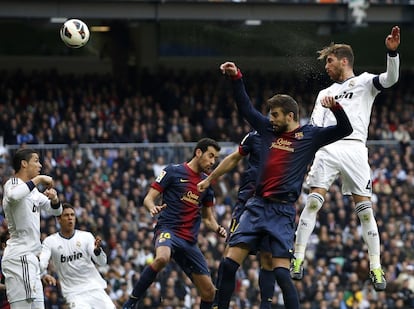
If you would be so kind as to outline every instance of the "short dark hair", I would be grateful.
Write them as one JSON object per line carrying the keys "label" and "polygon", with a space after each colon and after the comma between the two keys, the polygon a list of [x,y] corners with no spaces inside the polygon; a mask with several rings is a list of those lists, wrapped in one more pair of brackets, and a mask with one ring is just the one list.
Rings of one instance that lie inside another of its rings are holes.
{"label": "short dark hair", "polygon": [[62,204],[62,210],[67,209],[67,208],[74,209],[74,206],[71,204],[66,202]]}
{"label": "short dark hair", "polygon": [[[70,209],[74,210],[74,206],[72,204],[65,202],[66,203],[62,203],[62,214],[64,210],[69,208]],[[62,215],[57,216],[59,217]]]}
{"label": "short dark hair", "polygon": [[21,148],[17,150],[13,157],[12,166],[16,173],[20,171],[21,167],[21,161],[29,161],[31,158],[33,154],[37,154],[38,153],[34,150],[29,148]]}
{"label": "short dark hair", "polygon": [[207,151],[208,147],[212,146],[213,147],[214,147],[216,151],[220,151],[221,148],[220,147],[218,143],[214,140],[210,138],[201,138],[197,143],[194,149],[193,156],[194,157],[195,157],[197,148],[198,149],[200,149],[203,153]]}
{"label": "short dark hair", "polygon": [[267,102],[269,109],[272,109],[277,107],[281,108],[284,115],[286,115],[290,112],[292,112],[294,116],[293,117],[294,121],[298,121],[299,117],[299,107],[297,103],[291,96],[284,94],[277,94],[267,100]]}

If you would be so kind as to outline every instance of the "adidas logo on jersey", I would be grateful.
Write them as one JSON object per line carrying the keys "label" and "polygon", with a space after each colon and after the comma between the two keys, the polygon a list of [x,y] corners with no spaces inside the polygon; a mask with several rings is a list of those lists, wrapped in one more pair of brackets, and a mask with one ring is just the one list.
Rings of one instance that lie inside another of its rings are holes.
{"label": "adidas logo on jersey", "polygon": [[74,252],[74,254],[72,255],[67,256],[61,255],[60,261],[62,262],[60,263],[70,262],[76,260],[77,260],[83,257],[83,254],[80,252]]}

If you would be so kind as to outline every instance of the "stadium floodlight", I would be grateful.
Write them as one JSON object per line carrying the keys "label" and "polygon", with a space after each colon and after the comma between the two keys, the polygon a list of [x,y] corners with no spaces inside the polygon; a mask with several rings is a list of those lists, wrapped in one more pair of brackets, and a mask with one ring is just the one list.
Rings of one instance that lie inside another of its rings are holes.
{"label": "stadium floodlight", "polygon": [[348,8],[353,11],[351,12],[353,19],[354,17],[355,25],[358,26],[362,26],[366,25],[365,20],[367,15],[366,10],[367,10],[369,6],[369,2],[365,0],[349,0],[348,4]]}
{"label": "stadium floodlight", "polygon": [[51,17],[50,19],[50,23],[56,23],[61,24],[67,21],[69,19],[66,17]]}
{"label": "stadium floodlight", "polygon": [[246,20],[245,23],[245,25],[250,26],[259,26],[263,23],[262,22],[261,20]]}

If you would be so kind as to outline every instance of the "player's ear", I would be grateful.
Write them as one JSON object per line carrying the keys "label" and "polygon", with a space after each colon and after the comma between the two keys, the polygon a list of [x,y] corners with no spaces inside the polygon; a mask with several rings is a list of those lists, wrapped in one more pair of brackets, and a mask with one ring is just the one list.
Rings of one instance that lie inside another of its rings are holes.
{"label": "player's ear", "polygon": [[195,153],[198,158],[200,158],[201,157],[203,153],[201,149],[197,148]]}

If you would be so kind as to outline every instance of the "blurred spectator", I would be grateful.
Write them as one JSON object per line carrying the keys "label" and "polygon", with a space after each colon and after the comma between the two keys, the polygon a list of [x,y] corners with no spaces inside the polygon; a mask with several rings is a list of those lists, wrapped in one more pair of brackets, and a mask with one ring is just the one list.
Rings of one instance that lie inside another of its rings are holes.
{"label": "blurred spectator", "polygon": [[406,130],[406,126],[403,124],[399,124],[397,130],[396,129],[393,133],[394,139],[395,139],[399,142],[400,146],[400,151],[403,155],[405,152],[407,147],[409,146],[411,139],[410,133]]}
{"label": "blurred spectator", "polygon": [[[207,135],[208,129],[225,141],[237,142],[251,129],[234,114],[226,112],[233,103],[220,85],[219,74],[209,74],[209,91],[203,91],[203,83],[196,73],[188,73],[188,88],[191,94],[178,90],[182,82],[178,74],[176,80],[169,80],[169,85],[179,99],[176,109],[171,109],[161,95],[168,86],[160,81],[156,92],[150,93],[149,88],[141,94],[122,94],[112,87],[113,79],[107,76],[70,76],[63,74],[51,77],[48,72],[18,75],[11,72],[7,79],[0,75],[0,84],[11,89],[9,97],[0,97],[0,134],[4,139],[5,148],[0,148],[0,182],[13,172],[1,160],[9,160],[12,151],[8,146],[17,144],[17,135],[27,123],[25,116],[35,125],[28,131],[41,143],[50,144],[57,143],[74,145],[60,149],[43,149],[43,170],[54,177],[62,201],[72,199],[80,227],[98,231],[103,239],[103,246],[108,256],[108,268],[99,268],[107,282],[111,297],[120,305],[125,302],[129,292],[144,266],[152,261],[152,227],[155,222],[142,207],[142,200],[155,177],[156,155],[151,147],[139,148],[124,144],[119,150],[100,146],[97,142],[113,142],[121,125],[128,142],[140,143],[146,146],[153,141],[158,124],[162,124],[164,141],[179,143],[181,133],[183,142],[193,142]],[[369,150],[374,192],[373,201],[382,241],[383,262],[389,282],[396,281],[396,289],[375,294],[369,288],[363,271],[367,261],[357,218],[350,212],[352,200],[340,194],[340,178],[331,187],[314,231],[311,237],[306,258],[306,272],[303,281],[297,283],[303,308],[346,308],[346,300],[350,294],[355,298],[362,297],[361,305],[370,302],[369,309],[414,308],[412,301],[414,289],[413,276],[410,265],[414,265],[414,152],[409,136],[414,136],[414,101],[413,72],[403,72],[400,84],[378,97],[371,121]],[[174,293],[178,292],[179,309],[189,308],[200,302],[195,289],[189,280],[182,280],[180,271],[175,275],[176,265],[164,270],[162,278],[150,287],[150,296],[143,300],[147,308],[158,308],[166,290],[161,288],[170,276],[174,276]],[[231,210],[230,205],[235,202],[241,170],[237,168],[221,180],[217,187],[217,217],[222,225],[228,226]],[[232,302],[234,308],[249,303],[252,309],[257,302],[254,277],[258,266],[249,262],[238,272],[238,290]],[[262,81],[256,85],[257,105],[281,78],[279,74],[251,72],[253,80]],[[209,259],[210,272],[215,275],[224,248],[223,240],[201,242],[203,252]],[[304,89],[294,82],[298,79],[287,77],[289,88],[303,98],[302,116],[305,122],[313,106],[313,99],[304,91],[316,93],[315,85],[311,83],[311,89]],[[42,215],[42,236],[56,231],[56,222]],[[284,307],[280,291],[276,290],[272,306],[279,309]],[[15,85],[27,85],[26,93],[37,92],[37,97],[22,96]],[[167,77],[156,73],[148,73],[148,81]],[[187,150],[180,148],[179,159],[192,157]],[[5,232],[4,219],[0,208],[0,235]],[[358,284],[354,290],[348,284],[356,275]],[[92,143],[94,147],[84,148],[76,147],[82,142]],[[203,228],[202,237],[214,240]],[[166,147],[172,154],[176,154],[176,147]],[[35,89],[29,81],[39,80]],[[299,199],[297,209],[304,208]],[[8,83],[19,78],[21,83]],[[73,102],[83,102],[78,108]],[[55,293],[47,292],[55,300]],[[30,110],[28,103],[37,108]],[[130,267],[137,272],[132,276]],[[0,201],[3,193],[0,185]],[[174,296],[169,302],[174,304]]]}
{"label": "blurred spectator", "polygon": [[30,133],[28,128],[27,126],[23,126],[21,129],[21,131],[17,134],[16,141],[17,139],[17,144],[21,145],[24,144],[35,144],[36,142],[35,138],[34,138],[33,134]]}

